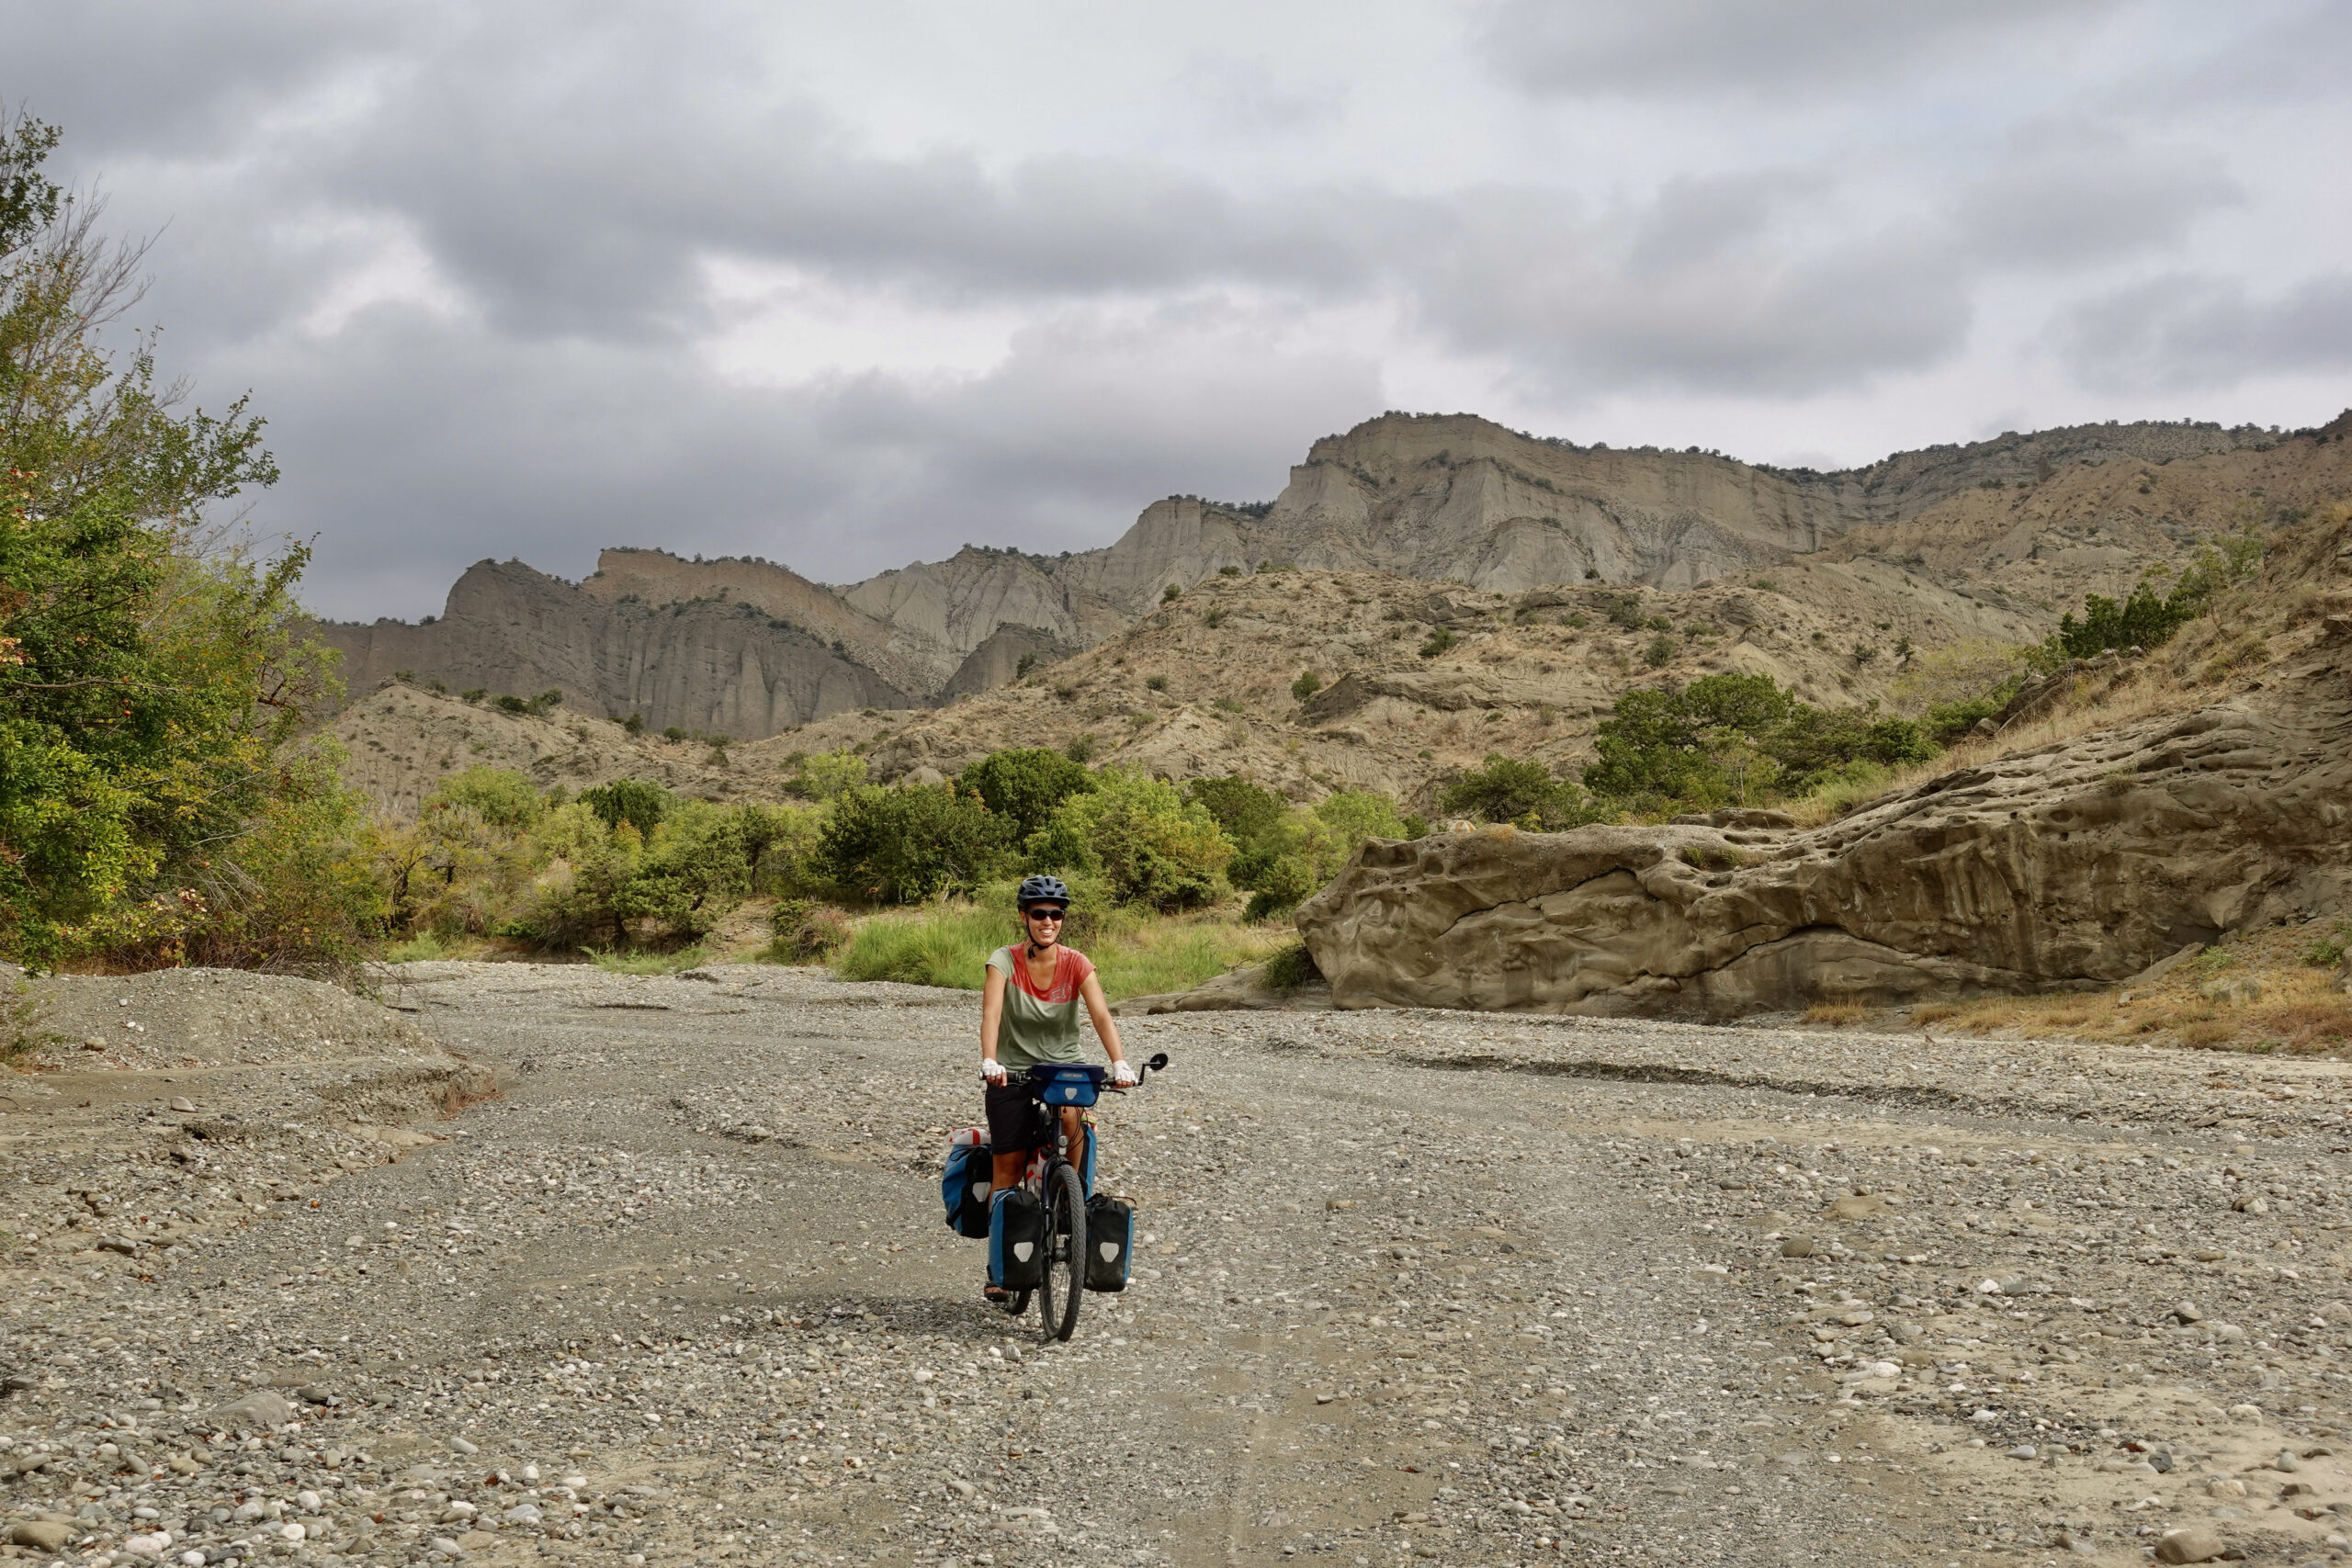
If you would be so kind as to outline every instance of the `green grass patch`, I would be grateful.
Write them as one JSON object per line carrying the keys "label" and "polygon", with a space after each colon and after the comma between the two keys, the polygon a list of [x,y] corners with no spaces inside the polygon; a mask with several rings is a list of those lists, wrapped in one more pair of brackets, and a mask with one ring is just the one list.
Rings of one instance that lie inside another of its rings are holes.
{"label": "green grass patch", "polygon": [[[1100,919],[1093,931],[1072,942],[1094,962],[1109,999],[1186,989],[1264,956],[1282,943],[1285,933],[1246,928],[1222,916],[1155,917],[1116,910]],[[980,989],[987,956],[1018,936],[1012,919],[1001,908],[958,903],[908,915],[885,915],[865,919],[834,964],[836,973],[849,980],[882,980],[973,990]]]}
{"label": "green grass patch", "polygon": [[444,958],[447,951],[436,938],[428,933],[420,935],[410,940],[387,945],[382,952],[382,961],[392,964],[435,961]]}

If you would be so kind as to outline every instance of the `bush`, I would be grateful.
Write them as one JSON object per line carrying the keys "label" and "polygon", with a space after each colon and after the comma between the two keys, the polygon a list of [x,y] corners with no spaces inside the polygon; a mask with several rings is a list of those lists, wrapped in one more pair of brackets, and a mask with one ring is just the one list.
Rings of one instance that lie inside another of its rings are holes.
{"label": "bush", "polygon": [[976,795],[961,794],[945,784],[889,789],[860,784],[840,793],[820,835],[812,863],[815,870],[854,897],[879,903],[914,903],[948,891],[970,889],[1007,863],[1012,840],[1008,820],[989,812]]}
{"label": "bush", "polygon": [[[1440,804],[1449,812],[1492,823],[1508,823],[1532,830],[1561,831],[1603,818],[1603,815],[1575,783],[1554,778],[1540,763],[1489,753],[1480,768],[1463,774],[1444,788]],[[1396,836],[1404,836],[1401,823]]]}
{"label": "bush", "polygon": [[821,961],[848,944],[854,933],[854,924],[844,910],[806,899],[786,899],[779,901],[770,919],[771,934],[770,955],[788,963],[802,964]]}
{"label": "bush", "polygon": [[1644,651],[1645,662],[1653,669],[1661,667],[1670,660],[1676,649],[1675,639],[1669,635],[1662,633],[1653,638]]}
{"label": "bush", "polygon": [[1304,702],[1322,689],[1323,682],[1319,675],[1311,670],[1299,675],[1291,685],[1290,692],[1295,699]]}
{"label": "bush", "polygon": [[1918,723],[1905,719],[1874,720],[1856,709],[1823,710],[1797,704],[1789,716],[1764,739],[1763,749],[1782,769],[1780,787],[1789,794],[1804,794],[1862,761],[1884,770],[1931,759],[1938,752]]}
{"label": "bush", "polygon": [[1182,590],[1178,584],[1170,583],[1164,588],[1161,596],[1161,604],[1172,603],[1181,597]]}
{"label": "bush", "polygon": [[1267,987],[1282,993],[1293,992],[1323,977],[1311,953],[1302,941],[1284,947],[1266,960],[1263,974]]}
{"label": "bush", "polygon": [[1778,766],[1759,749],[1758,739],[1788,718],[1792,702],[1769,676],[1719,675],[1700,679],[1679,690],[1641,690],[1623,694],[1594,736],[1599,760],[1583,771],[1584,784],[1591,792],[1623,800],[1671,801],[1696,808],[1750,803],[1764,796],[1778,780]]}
{"label": "bush", "polygon": [[537,788],[526,775],[514,770],[475,765],[443,782],[424,803],[423,809],[426,814],[451,807],[472,809],[484,822],[519,832],[536,826],[546,807]]}
{"label": "bush", "polygon": [[1222,870],[1233,855],[1232,844],[1204,807],[1164,783],[1137,772],[1112,768],[1097,775],[1095,789],[1064,801],[1045,829],[1027,840],[1027,858],[1035,864],[1101,873],[1119,904],[1142,904],[1165,911],[1200,907],[1224,894]]}
{"label": "bush", "polygon": [[1093,775],[1069,758],[1046,748],[1025,748],[996,751],[964,771],[958,786],[976,793],[989,810],[1007,819],[1016,840],[1023,841],[1044,828],[1063,800],[1093,788]]}
{"label": "bush", "polygon": [[1425,659],[1433,659],[1453,648],[1456,640],[1454,633],[1448,627],[1440,626],[1435,628],[1419,649],[1419,655]]}
{"label": "bush", "polygon": [[627,821],[642,836],[651,835],[676,806],[676,798],[662,785],[644,780],[622,779],[583,790],[578,798],[610,829]]}
{"label": "bush", "polygon": [[821,803],[834,800],[847,791],[865,784],[869,768],[865,758],[846,747],[835,750],[817,753],[802,759],[797,774],[784,786],[793,794]]}

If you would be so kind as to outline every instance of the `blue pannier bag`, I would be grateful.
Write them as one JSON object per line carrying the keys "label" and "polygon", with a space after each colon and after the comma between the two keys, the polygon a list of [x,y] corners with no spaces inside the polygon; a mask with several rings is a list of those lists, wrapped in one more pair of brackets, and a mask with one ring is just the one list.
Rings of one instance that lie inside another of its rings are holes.
{"label": "blue pannier bag", "polygon": [[1044,1212],[1038,1198],[1024,1190],[1013,1189],[997,1195],[991,1201],[988,1266],[989,1282],[1011,1290],[1033,1290],[1041,1283],[1044,1272]]}
{"label": "blue pannier bag", "polygon": [[947,1154],[941,1182],[945,1221],[959,1235],[976,1240],[989,1235],[989,1200],[993,1183],[992,1152],[977,1129],[967,1129],[956,1134]]}
{"label": "blue pannier bag", "polygon": [[1096,1194],[1087,1201],[1087,1238],[1089,1249],[1083,1283],[1090,1292],[1123,1292],[1128,1281],[1134,1237],[1134,1212],[1131,1204],[1106,1194]]}
{"label": "blue pannier bag", "polygon": [[1041,1101],[1048,1107],[1090,1107],[1096,1103],[1108,1073],[1105,1069],[1089,1065],[1055,1063],[1033,1066],[1030,1077]]}

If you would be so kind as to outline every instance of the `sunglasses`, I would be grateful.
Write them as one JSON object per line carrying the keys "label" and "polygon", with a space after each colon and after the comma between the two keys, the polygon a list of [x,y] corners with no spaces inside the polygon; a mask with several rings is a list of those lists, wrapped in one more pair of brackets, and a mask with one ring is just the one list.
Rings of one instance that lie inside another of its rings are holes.
{"label": "sunglasses", "polygon": [[1029,919],[1046,919],[1058,922],[1064,919],[1064,911],[1060,909],[1033,908],[1025,912]]}

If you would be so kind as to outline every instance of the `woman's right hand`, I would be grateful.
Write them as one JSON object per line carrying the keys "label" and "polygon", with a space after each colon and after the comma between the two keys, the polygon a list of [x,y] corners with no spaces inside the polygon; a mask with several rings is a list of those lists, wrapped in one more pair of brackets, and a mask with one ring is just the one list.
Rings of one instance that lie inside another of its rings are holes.
{"label": "woman's right hand", "polygon": [[1007,1080],[1007,1070],[1001,1062],[991,1057],[983,1057],[981,1065],[981,1076],[991,1087],[1002,1087]]}

